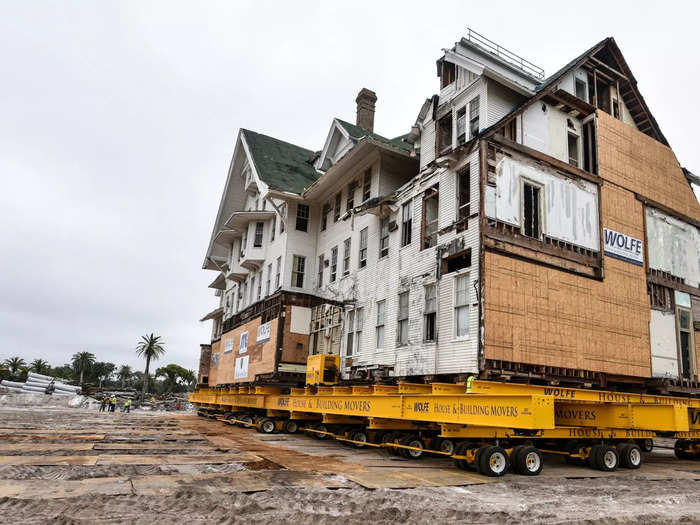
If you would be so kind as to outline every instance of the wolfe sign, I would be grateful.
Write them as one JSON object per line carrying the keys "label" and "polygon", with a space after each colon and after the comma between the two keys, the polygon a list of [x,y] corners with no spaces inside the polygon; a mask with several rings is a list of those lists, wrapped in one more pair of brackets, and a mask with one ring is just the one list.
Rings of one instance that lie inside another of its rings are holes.
{"label": "wolfe sign", "polygon": [[640,240],[625,234],[606,228],[604,228],[604,251],[605,255],[630,263],[640,266],[643,266],[643,242]]}

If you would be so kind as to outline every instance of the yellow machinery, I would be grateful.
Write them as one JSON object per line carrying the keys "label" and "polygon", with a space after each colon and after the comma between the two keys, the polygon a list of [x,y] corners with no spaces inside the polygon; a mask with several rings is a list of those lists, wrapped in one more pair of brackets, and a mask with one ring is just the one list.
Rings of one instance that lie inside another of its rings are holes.
{"label": "yellow machinery", "polygon": [[637,469],[642,463],[642,449],[650,449],[650,440],[659,436],[676,437],[676,456],[686,458],[700,456],[700,399],[551,387],[472,380],[465,384],[415,384],[347,386],[338,385],[339,357],[334,355],[309,356],[306,387],[286,389],[274,386],[199,388],[189,398],[200,409],[200,413],[265,432],[304,430],[321,439],[331,437],[362,446],[384,447],[408,457],[419,457],[427,452],[452,457],[459,468],[474,468],[489,476],[501,476],[511,467],[520,474],[535,475],[542,469],[542,451],[563,454],[573,463],[586,463],[601,470],[613,470],[620,466]]}

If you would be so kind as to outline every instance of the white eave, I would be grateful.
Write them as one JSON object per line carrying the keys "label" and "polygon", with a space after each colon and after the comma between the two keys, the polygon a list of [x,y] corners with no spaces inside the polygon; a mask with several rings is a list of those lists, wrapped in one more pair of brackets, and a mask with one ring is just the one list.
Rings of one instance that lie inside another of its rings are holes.
{"label": "white eave", "polygon": [[231,229],[221,229],[217,234],[214,239],[214,243],[227,248],[232,244],[233,239],[242,235],[242,233],[237,230]]}
{"label": "white eave", "polygon": [[259,211],[243,211],[233,212],[223,225],[238,232],[243,232],[247,226],[251,221],[263,221],[271,219],[276,216],[276,212],[271,210],[267,211],[257,210]]}
{"label": "white eave", "polygon": [[223,315],[223,307],[220,307],[210,312],[200,319],[200,322],[202,322],[213,319],[222,317]]}
{"label": "white eave", "polygon": [[226,279],[224,275],[224,273],[219,273],[212,283],[207,287],[215,289],[219,290],[222,290],[226,288]]}

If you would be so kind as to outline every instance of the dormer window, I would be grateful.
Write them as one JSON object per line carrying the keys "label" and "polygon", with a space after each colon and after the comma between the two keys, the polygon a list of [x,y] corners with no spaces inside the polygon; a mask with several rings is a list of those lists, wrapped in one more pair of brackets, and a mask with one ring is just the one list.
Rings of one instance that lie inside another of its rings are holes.
{"label": "dormer window", "polygon": [[441,67],[441,88],[444,88],[451,84],[455,81],[456,77],[456,68],[455,64],[443,61]]}

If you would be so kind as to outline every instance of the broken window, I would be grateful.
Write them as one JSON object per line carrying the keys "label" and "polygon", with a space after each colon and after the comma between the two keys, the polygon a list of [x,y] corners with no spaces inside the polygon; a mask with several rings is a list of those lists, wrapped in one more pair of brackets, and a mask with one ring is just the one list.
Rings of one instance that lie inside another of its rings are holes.
{"label": "broken window", "polygon": [[357,181],[352,181],[348,186],[348,191],[346,205],[346,212],[350,212],[354,207],[354,197],[357,186]]}
{"label": "broken window", "polygon": [[466,168],[457,174],[458,190],[458,212],[457,216],[458,220],[463,220],[468,218],[470,214],[470,167],[469,164]]}
{"label": "broken window", "polygon": [[430,248],[437,244],[438,215],[439,195],[438,184],[424,192],[423,201],[422,239],[422,249]]}
{"label": "broken window", "polygon": [[677,307],[677,314],[678,336],[681,371],[681,376],[687,379],[692,379],[694,375],[693,359],[691,355],[692,350],[691,347],[692,335],[691,310],[683,307]]}
{"label": "broken window", "polygon": [[377,302],[377,309],[376,332],[375,334],[376,346],[377,349],[383,349],[384,347],[385,320],[386,306],[386,300],[382,300]]}
{"label": "broken window", "polygon": [[367,263],[367,253],[368,231],[368,227],[362,229],[360,233],[360,238],[359,261],[359,268],[364,268]]}
{"label": "broken window", "polygon": [[468,336],[469,309],[468,302],[468,273],[455,277],[455,337],[464,337]]}
{"label": "broken window", "polygon": [[438,153],[441,154],[449,150],[452,146],[452,114],[448,113],[438,121]]}
{"label": "broken window", "polygon": [[304,232],[308,232],[309,212],[309,206],[302,204],[297,204],[296,230]]}
{"label": "broken window", "polygon": [[522,232],[525,236],[537,239],[541,239],[541,206],[540,202],[541,194],[541,188],[533,184],[527,182],[523,182],[523,219]]}
{"label": "broken window", "polygon": [[672,293],[671,289],[664,286],[652,283],[648,283],[648,291],[650,298],[651,308],[669,312],[673,312],[673,308]]}
{"label": "broken window", "polygon": [[255,234],[254,239],[254,247],[262,247],[263,240],[264,224],[263,222],[256,222]]}
{"label": "broken window", "polygon": [[511,119],[508,123],[504,125],[503,132],[505,138],[512,141],[517,142],[517,126],[516,119]]}
{"label": "broken window", "polygon": [[452,255],[442,260],[442,273],[446,274],[458,271],[467,268],[471,266],[471,248]]}
{"label": "broken window", "polygon": [[466,141],[466,105],[457,111],[456,131],[457,133],[457,144],[464,144]]}
{"label": "broken window", "polygon": [[371,193],[371,182],[372,178],[371,173],[371,167],[364,171],[363,190],[363,202],[369,200]]}
{"label": "broken window", "polygon": [[576,134],[569,132],[568,135],[568,150],[569,164],[577,168],[579,164],[579,138]]}
{"label": "broken window", "polygon": [[381,219],[380,227],[380,245],[379,258],[387,256],[389,252],[389,217]]}
{"label": "broken window", "polygon": [[403,292],[398,295],[398,308],[397,319],[398,323],[397,330],[397,342],[399,346],[408,345],[408,329],[409,307],[409,292]]}
{"label": "broken window", "polygon": [[425,286],[425,298],[424,321],[424,341],[428,342],[432,342],[436,340],[436,322],[437,300],[437,289],[435,284],[432,284]]}
{"label": "broken window", "polygon": [[335,282],[337,277],[337,269],[338,251],[338,247],[336,246],[332,248],[331,255],[331,263],[330,278],[330,282]]}
{"label": "broken window", "polygon": [[341,201],[342,197],[341,192],[338,192],[335,197],[334,212],[334,222],[338,222],[341,212]]}
{"label": "broken window", "polygon": [[575,81],[575,93],[578,98],[587,102],[588,102],[587,91],[587,87],[586,83],[582,80],[577,78]]}
{"label": "broken window", "polygon": [[351,356],[353,351],[354,343],[353,339],[354,337],[354,326],[355,312],[354,310],[350,310],[347,315],[347,332],[346,347],[345,352],[346,356]]}
{"label": "broken window", "polygon": [[303,256],[294,255],[293,259],[292,282],[292,286],[302,288],[303,286],[305,267],[305,257]]}
{"label": "broken window", "polygon": [[281,273],[281,256],[277,258],[276,268],[275,289],[277,289],[280,287]]}
{"label": "broken window", "polygon": [[347,238],[344,242],[343,263],[343,275],[345,276],[349,275],[350,271],[350,262],[351,242],[351,238]]}
{"label": "broken window", "polygon": [[321,231],[325,231],[327,227],[327,221],[328,215],[330,212],[330,203],[324,203],[322,208],[321,227]]}
{"label": "broken window", "polygon": [[455,81],[456,77],[456,68],[455,64],[443,61],[441,64],[441,88],[444,88],[451,84]]}
{"label": "broken window", "polygon": [[318,271],[317,282],[317,287],[320,288],[323,286],[324,261],[324,255],[322,254],[318,256],[318,268],[317,273]]}
{"label": "broken window", "polygon": [[469,102],[469,118],[470,134],[470,138],[473,138],[477,136],[479,132],[479,95]]}
{"label": "broken window", "polygon": [[412,224],[412,200],[402,205],[402,231],[401,246],[408,246],[411,242]]}

